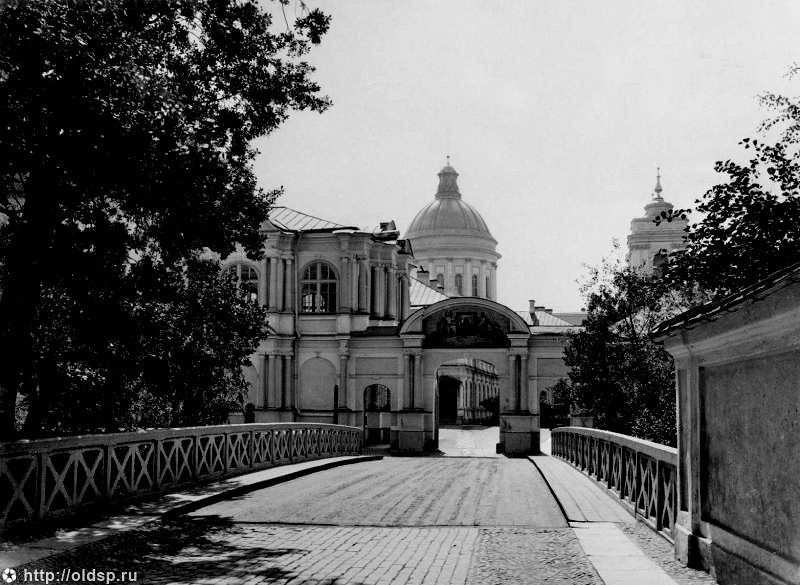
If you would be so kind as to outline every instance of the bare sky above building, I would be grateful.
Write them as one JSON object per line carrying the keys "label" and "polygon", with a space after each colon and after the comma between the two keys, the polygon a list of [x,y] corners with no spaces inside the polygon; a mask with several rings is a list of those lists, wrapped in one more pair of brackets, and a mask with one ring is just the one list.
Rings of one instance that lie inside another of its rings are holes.
{"label": "bare sky above building", "polygon": [[624,243],[632,217],[642,215],[655,183],[656,166],[661,166],[665,199],[680,207],[688,206],[718,179],[713,162],[740,155],[739,139],[753,134],[766,114],[755,98],[766,89],[795,95],[798,82],[785,79],[787,69],[798,57],[799,1],[791,0],[767,2],[585,1],[359,1],[311,2],[333,16],[331,31],[309,59],[318,69],[315,77],[335,104],[325,114],[296,113],[283,127],[259,143],[258,175],[264,189],[283,185],[286,193],[277,203],[344,224],[371,228],[393,218],[403,232],[419,209],[433,198],[445,156],[450,154],[464,199],[480,211],[499,244],[498,300],[521,311],[530,299],[558,310],[575,310],[583,306],[576,281],[610,252],[613,237]]}

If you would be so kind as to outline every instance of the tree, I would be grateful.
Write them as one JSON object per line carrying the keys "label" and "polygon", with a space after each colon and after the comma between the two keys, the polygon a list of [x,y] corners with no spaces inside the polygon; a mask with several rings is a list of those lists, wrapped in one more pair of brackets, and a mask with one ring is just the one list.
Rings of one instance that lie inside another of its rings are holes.
{"label": "tree", "polygon": [[675,401],[672,359],[661,346],[650,341],[649,336],[654,327],[665,318],[670,310],[675,310],[676,302],[663,280],[643,274],[619,262],[615,264],[606,262],[602,268],[594,271],[584,290],[587,300],[587,317],[582,331],[572,334],[565,349],[565,357],[570,383],[559,388],[560,396],[567,397],[572,407],[594,415],[596,427],[674,446],[676,438]]}
{"label": "tree", "polygon": [[[739,144],[744,148],[747,160],[739,162],[729,159],[715,163],[715,171],[728,176],[726,180],[712,187],[697,201],[694,209],[676,209],[664,214],[660,220],[668,221],[694,213],[701,219],[688,227],[685,249],[670,256],[665,277],[675,288],[712,295],[724,295],[757,281],[776,271],[800,260],[800,100],[767,92],[760,101],[775,114],[761,125],[762,139],[744,138]],[[800,66],[794,65],[789,74],[796,75]]]}
{"label": "tree", "polygon": [[71,314],[88,315],[77,351],[104,367],[90,367],[87,374],[94,381],[103,378],[97,371],[118,372],[115,361],[131,357],[113,348],[125,347],[126,324],[138,315],[128,310],[137,293],[130,272],[145,257],[175,276],[187,270],[191,259],[204,249],[225,256],[238,244],[256,258],[260,252],[259,226],[276,194],[258,190],[251,164],[257,153],[250,141],[274,130],[293,110],[322,111],[330,104],[310,77],[313,70],[302,58],[329,26],[329,18],[317,10],[308,11],[285,29],[273,30],[273,17],[252,0],[176,0],[169,2],[9,2],[0,6],[0,190],[0,213],[5,223],[0,232],[0,438],[10,436],[18,390],[35,396],[43,357],[35,347],[42,338],[72,340],[84,317],[48,320],[68,306]]}

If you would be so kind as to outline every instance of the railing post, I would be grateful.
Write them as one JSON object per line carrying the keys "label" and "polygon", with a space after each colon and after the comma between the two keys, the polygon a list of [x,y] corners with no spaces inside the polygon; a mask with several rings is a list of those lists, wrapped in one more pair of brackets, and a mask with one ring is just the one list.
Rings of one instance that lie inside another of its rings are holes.
{"label": "railing post", "polygon": [[153,488],[156,492],[161,490],[161,441],[158,437],[154,437],[153,446],[154,451],[153,455],[155,459],[153,467],[154,473],[153,484]]}
{"label": "railing post", "polygon": [[653,487],[655,500],[656,526],[656,531],[661,531],[663,528],[663,523],[662,519],[664,508],[664,491],[662,483],[662,463],[657,459],[655,462],[656,466],[655,471],[655,484]]}

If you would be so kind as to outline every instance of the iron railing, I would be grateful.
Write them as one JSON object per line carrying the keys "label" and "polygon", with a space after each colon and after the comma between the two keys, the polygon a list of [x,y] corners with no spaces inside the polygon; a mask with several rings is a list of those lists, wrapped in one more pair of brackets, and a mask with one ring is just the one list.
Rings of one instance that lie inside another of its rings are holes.
{"label": "iron railing", "polygon": [[552,430],[551,439],[552,454],[564,459],[615,494],[630,512],[641,518],[652,528],[672,540],[677,506],[677,449],[616,433],[589,428],[563,427]]}
{"label": "iron railing", "polygon": [[196,482],[249,472],[274,466],[327,457],[361,454],[361,428],[339,425],[295,423],[258,423],[170,429],[13,442],[0,444],[0,526],[74,512],[86,506],[120,501],[156,493]]}

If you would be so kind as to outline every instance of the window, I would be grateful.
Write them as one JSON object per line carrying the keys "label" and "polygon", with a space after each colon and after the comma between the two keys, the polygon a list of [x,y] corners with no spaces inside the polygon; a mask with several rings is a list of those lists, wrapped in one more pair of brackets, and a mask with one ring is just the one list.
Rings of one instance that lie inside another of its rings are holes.
{"label": "window", "polygon": [[485,296],[487,299],[491,299],[490,290],[490,277],[486,275],[485,282]]}
{"label": "window", "polygon": [[373,384],[365,388],[364,397],[364,409],[367,411],[382,411],[386,412],[391,410],[390,399],[390,389],[384,385],[378,384]]}
{"label": "window", "polygon": [[236,263],[224,269],[223,275],[232,279],[241,295],[253,302],[258,302],[258,288],[259,276],[257,271],[251,265],[244,263]]}
{"label": "window", "polygon": [[473,273],[471,280],[471,292],[472,296],[477,297],[478,295],[478,276],[474,274]]}
{"label": "window", "polygon": [[324,262],[314,262],[305,268],[301,281],[302,312],[309,313],[331,313],[336,311],[336,291],[337,283],[335,274],[332,267]]}
{"label": "window", "polygon": [[443,291],[444,287],[444,276],[442,273],[438,273],[436,277],[437,283],[437,288]]}
{"label": "window", "polygon": [[463,295],[463,278],[462,274],[456,274],[455,277],[455,282],[456,294],[460,296]]}

